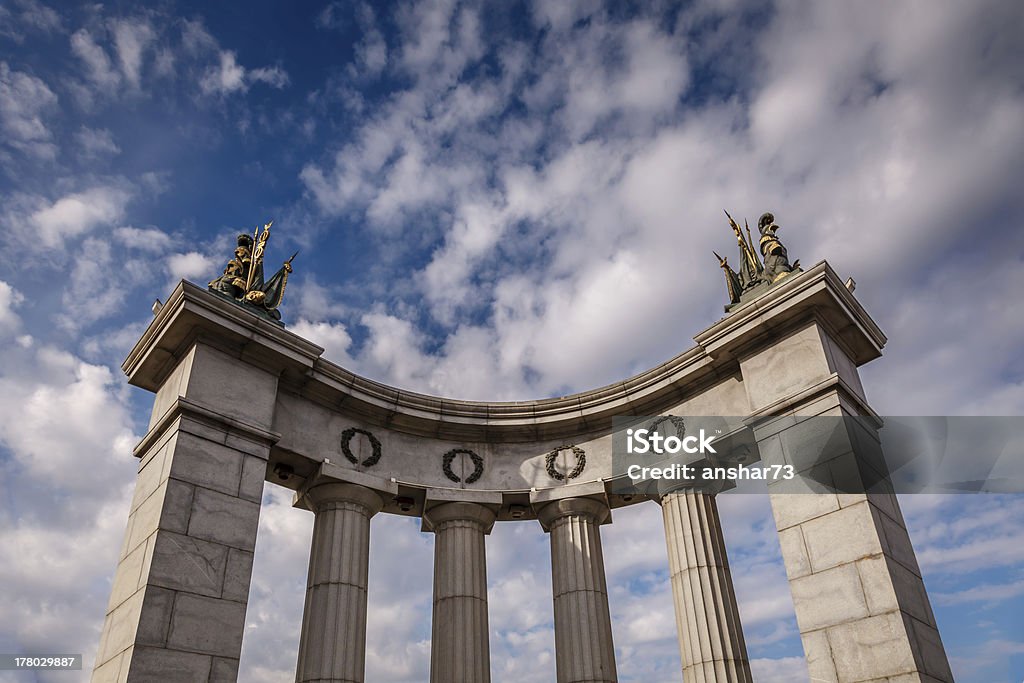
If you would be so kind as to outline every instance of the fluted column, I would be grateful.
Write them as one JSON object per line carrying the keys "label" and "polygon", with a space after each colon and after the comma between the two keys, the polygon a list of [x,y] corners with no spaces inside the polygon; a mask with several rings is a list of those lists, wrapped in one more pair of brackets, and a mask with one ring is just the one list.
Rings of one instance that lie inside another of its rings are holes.
{"label": "fluted column", "polygon": [[752,679],[716,503],[714,495],[687,489],[664,494],[661,500],[684,681],[688,683],[750,683]]}
{"label": "fluted column", "polygon": [[459,681],[490,683],[490,671],[485,539],[495,522],[495,512],[481,504],[464,502],[449,502],[429,509],[424,515],[424,521],[435,533],[434,587],[430,679],[432,683],[449,683]]}
{"label": "fluted column", "polygon": [[361,683],[364,679],[370,518],[381,509],[383,502],[378,494],[366,487],[347,483],[324,483],[313,487],[305,493],[306,502],[316,515],[314,527],[296,678],[297,683]]}
{"label": "fluted column", "polygon": [[609,509],[602,501],[586,498],[567,498],[549,503],[539,510],[538,517],[544,529],[550,533],[555,633],[557,683],[614,683],[617,679],[606,582],[599,526],[608,517]]}

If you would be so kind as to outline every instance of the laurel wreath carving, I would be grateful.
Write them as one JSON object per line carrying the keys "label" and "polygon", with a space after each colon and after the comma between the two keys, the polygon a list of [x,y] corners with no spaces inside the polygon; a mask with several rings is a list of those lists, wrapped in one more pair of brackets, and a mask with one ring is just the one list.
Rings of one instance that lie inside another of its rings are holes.
{"label": "laurel wreath carving", "polygon": [[465,479],[465,483],[470,484],[475,482],[480,479],[484,471],[484,462],[482,457],[470,449],[460,448],[456,448],[445,453],[442,458],[442,468],[445,476],[453,482],[458,483],[462,481],[460,477],[454,473],[451,466],[456,456],[462,454],[469,456],[474,465],[474,471]]}
{"label": "laurel wreath carving", "polygon": [[347,429],[342,432],[340,442],[343,455],[353,464],[360,464],[357,457],[351,450],[350,443],[353,437],[357,434],[361,434],[367,438],[371,445],[372,449],[372,454],[362,461],[362,466],[367,467],[371,467],[377,463],[380,459],[382,454],[382,449],[380,441],[369,431],[353,427]]}
{"label": "laurel wreath carving", "polygon": [[681,439],[684,437],[686,430],[685,421],[680,417],[672,415],[666,415],[659,417],[653,421],[651,423],[647,428],[650,432],[654,432],[658,427],[658,426],[667,421],[671,423],[674,427],[676,432],[676,436]]}
{"label": "laurel wreath carving", "polygon": [[[545,465],[547,473],[554,479],[561,481],[574,479],[582,473],[586,465],[586,458],[585,451],[581,448],[573,444],[568,444],[557,447],[548,453],[545,458]],[[567,449],[571,449],[576,458],[576,466],[567,474],[563,474],[555,469],[555,462],[560,452]]]}

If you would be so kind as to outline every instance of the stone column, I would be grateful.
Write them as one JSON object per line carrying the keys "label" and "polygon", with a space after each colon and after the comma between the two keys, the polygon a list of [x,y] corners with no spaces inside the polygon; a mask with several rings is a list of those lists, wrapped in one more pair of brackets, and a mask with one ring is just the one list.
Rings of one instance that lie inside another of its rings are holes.
{"label": "stone column", "polygon": [[564,498],[547,504],[539,510],[538,517],[543,527],[550,535],[553,591],[557,683],[612,683],[617,681],[607,590],[599,525],[609,517],[609,509],[604,502],[589,498]]}
{"label": "stone column", "polygon": [[748,683],[752,680],[720,522],[714,495],[689,489],[668,492],[660,498],[662,508],[684,681],[688,683]]}
{"label": "stone column", "polygon": [[351,483],[329,482],[315,484],[304,493],[302,502],[315,512],[315,518],[296,677],[296,682],[337,683],[360,683],[364,682],[370,518],[383,507],[383,499],[370,488]]}
{"label": "stone column", "polygon": [[435,532],[434,585],[430,679],[432,683],[447,683],[453,681],[472,681],[476,683],[490,683],[490,672],[485,537],[492,529],[496,514],[489,508],[476,503],[462,502],[448,502],[429,509],[424,514],[424,522]]}

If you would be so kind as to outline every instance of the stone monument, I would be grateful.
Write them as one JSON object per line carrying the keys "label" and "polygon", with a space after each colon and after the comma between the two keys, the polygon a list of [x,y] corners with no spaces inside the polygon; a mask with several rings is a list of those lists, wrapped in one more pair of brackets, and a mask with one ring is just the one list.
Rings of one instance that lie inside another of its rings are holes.
{"label": "stone monument", "polygon": [[[182,281],[122,364],[131,384],[155,393],[149,429],[136,448],[138,476],[92,679],[93,683],[236,681],[264,482],[295,490],[295,504],[315,515],[296,677],[297,682],[360,682],[364,680],[368,563],[373,517],[381,513],[419,517],[435,540],[431,682],[486,683],[490,678],[485,541],[495,522],[536,523],[550,538],[557,681],[561,683],[618,681],[600,532],[620,506],[654,503],[612,491],[612,419],[622,415],[744,415],[761,461],[801,466],[801,454],[814,447],[808,420],[820,415],[877,417],[866,401],[857,368],[880,356],[886,338],[825,261],[803,271],[789,261],[770,213],[759,221],[761,262],[750,238],[730,219],[741,247],[741,273],[726,264],[731,314],[695,336],[695,345],[647,372],[608,386],[561,398],[505,403],[452,400],[401,390],[361,377],[322,357],[322,348],[286,330],[275,316],[290,265],[274,287],[251,275],[262,236],[240,238],[233,262],[207,290]],[[811,679],[830,682],[949,683],[952,677],[896,497],[892,492],[799,493],[775,489],[769,493]],[[713,491],[684,486],[659,490],[684,681],[751,681],[750,669]],[[828,465],[859,467],[860,450],[851,445],[874,437],[850,427],[849,448]]]}

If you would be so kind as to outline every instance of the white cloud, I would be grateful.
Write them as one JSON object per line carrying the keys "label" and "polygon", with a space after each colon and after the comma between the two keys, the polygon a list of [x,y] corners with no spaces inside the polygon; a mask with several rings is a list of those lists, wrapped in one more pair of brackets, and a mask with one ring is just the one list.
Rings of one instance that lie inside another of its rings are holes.
{"label": "white cloud", "polygon": [[225,50],[220,52],[218,66],[209,68],[200,82],[201,90],[206,94],[229,94],[245,89],[245,69],[236,63],[236,56],[234,52]]}
{"label": "white cloud", "polygon": [[10,39],[20,44],[24,41],[26,29],[47,34],[63,31],[62,21],[59,15],[51,8],[37,0],[16,0],[10,6],[0,7],[0,35]]}
{"label": "white cloud", "polygon": [[156,228],[146,228],[142,229],[128,226],[116,228],[113,232],[114,239],[130,249],[136,249],[159,254],[167,251],[172,245],[172,239],[168,234]]}
{"label": "white cloud", "polygon": [[277,66],[260,68],[248,70],[237,62],[235,51],[223,50],[219,54],[219,62],[217,66],[213,66],[208,68],[200,81],[200,89],[204,94],[222,96],[247,91],[251,84],[255,82],[261,82],[277,89],[285,87],[288,82],[288,75],[281,67]]}
{"label": "white cloud", "polygon": [[97,228],[118,221],[123,217],[126,206],[132,194],[123,187],[116,185],[102,185],[80,192],[72,193],[59,198],[51,204],[45,203],[29,215],[27,219],[29,223],[37,232],[43,246],[55,249],[62,248],[67,240],[80,236]]}
{"label": "white cloud", "polygon": [[75,138],[84,156],[93,159],[120,154],[121,150],[114,140],[112,132],[107,129],[94,129],[83,125],[76,134]]}
{"label": "white cloud", "polygon": [[315,322],[301,319],[288,326],[291,331],[321,346],[325,349],[323,357],[334,363],[347,368],[353,366],[349,353],[352,340],[344,325],[339,323]]}
{"label": "white cloud", "polygon": [[16,651],[42,651],[56,642],[86,655],[85,670],[91,666],[109,590],[109,578],[122,538],[135,470],[131,450],[137,437],[132,432],[122,390],[109,369],[86,363],[66,352],[46,345],[36,348],[9,350],[0,361],[0,450],[4,451],[7,472],[0,486],[5,505],[0,517],[0,578],[7,586],[17,586],[0,605],[0,622],[19,626],[7,634],[8,642]]}
{"label": "white cloud", "polygon": [[87,70],[87,75],[96,88],[104,92],[112,92],[121,84],[121,75],[114,66],[108,54],[95,40],[90,32],[86,29],[80,29],[71,36],[71,45],[73,53],[82,61]]}
{"label": "white cloud", "polygon": [[24,300],[23,295],[6,282],[0,280],[0,328],[5,336],[9,335],[15,332],[19,329],[21,322],[20,318],[14,311]]}
{"label": "white cloud", "polygon": [[167,267],[173,286],[181,279],[199,281],[202,285],[218,276],[217,261],[214,257],[194,251],[184,253],[175,253],[166,258]]}
{"label": "white cloud", "polygon": [[0,62],[0,129],[4,132],[5,144],[32,157],[43,159],[56,158],[57,148],[53,141],[53,134],[44,121],[44,117],[55,108],[58,98],[43,80],[25,73],[11,70],[6,62]]}
{"label": "white cloud", "polygon": [[276,89],[280,89],[286,86],[289,82],[289,78],[285,70],[278,66],[264,67],[249,70],[248,75],[250,82],[262,82]]}
{"label": "white cloud", "polygon": [[129,85],[136,88],[140,87],[142,65],[145,51],[155,38],[155,33],[152,27],[146,22],[138,20],[114,20],[111,29],[122,74]]}

